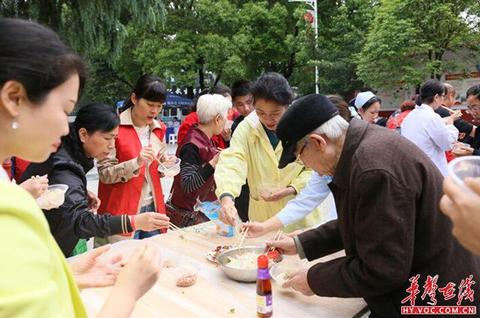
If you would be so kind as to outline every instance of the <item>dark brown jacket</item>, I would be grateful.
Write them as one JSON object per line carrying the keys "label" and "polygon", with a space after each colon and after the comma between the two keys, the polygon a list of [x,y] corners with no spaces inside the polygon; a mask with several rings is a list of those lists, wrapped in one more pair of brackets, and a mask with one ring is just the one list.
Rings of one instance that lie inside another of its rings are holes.
{"label": "dark brown jacket", "polygon": [[[421,275],[418,282],[420,291],[416,298],[416,305],[427,305],[428,297],[421,301],[426,275],[438,275],[438,288],[444,287],[449,281],[456,284],[456,296],[461,281],[472,274],[475,281],[475,302],[478,306],[480,261],[461,246],[451,234],[452,226],[450,221],[439,209],[443,178],[439,171],[426,155],[411,142],[397,134],[386,129],[354,119],[350,123],[343,150],[330,187],[334,196],[339,218],[300,235],[299,239],[309,261],[345,248],[346,257],[313,266],[308,273],[308,282],[313,291],[320,296],[345,297],[364,297],[372,312],[372,317],[400,317],[401,300],[408,296],[406,290],[410,285],[409,278],[417,274]],[[457,297],[445,302],[441,293],[437,289],[436,298],[439,304],[456,305]],[[461,305],[473,305],[470,301],[464,300]]]}

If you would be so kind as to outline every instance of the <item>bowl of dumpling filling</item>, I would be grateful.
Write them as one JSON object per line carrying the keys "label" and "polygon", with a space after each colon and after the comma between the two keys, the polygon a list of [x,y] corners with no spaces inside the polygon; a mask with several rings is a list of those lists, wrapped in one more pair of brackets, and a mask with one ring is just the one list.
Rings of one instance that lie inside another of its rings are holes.
{"label": "bowl of dumpling filling", "polygon": [[281,291],[288,291],[292,289],[287,289],[283,288],[283,284],[289,280],[299,271],[303,269],[308,267],[308,261],[304,259],[304,260],[299,259],[298,256],[288,256],[290,257],[285,257],[281,263],[277,263],[272,265],[269,272],[272,279],[276,286],[276,290]]}
{"label": "bowl of dumpling filling", "polygon": [[220,267],[226,275],[228,277],[234,280],[242,282],[255,282],[257,278],[257,260],[258,256],[265,253],[265,246],[246,246],[238,248],[233,248],[226,251],[217,256],[216,260]]}

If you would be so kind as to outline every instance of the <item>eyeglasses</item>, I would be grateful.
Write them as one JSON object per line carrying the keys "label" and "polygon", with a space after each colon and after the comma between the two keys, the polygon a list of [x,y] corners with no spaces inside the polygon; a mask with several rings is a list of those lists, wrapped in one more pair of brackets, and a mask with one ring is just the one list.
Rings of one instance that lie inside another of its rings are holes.
{"label": "eyeglasses", "polygon": [[[307,139],[303,139],[305,140],[299,142],[297,145],[297,150],[295,151],[296,159],[297,162],[302,162],[300,158],[300,157],[302,153],[306,147],[308,143],[308,141]],[[298,145],[302,145],[299,147],[298,149]]]}
{"label": "eyeglasses", "polygon": [[472,111],[480,111],[480,105],[467,105],[467,108]]}

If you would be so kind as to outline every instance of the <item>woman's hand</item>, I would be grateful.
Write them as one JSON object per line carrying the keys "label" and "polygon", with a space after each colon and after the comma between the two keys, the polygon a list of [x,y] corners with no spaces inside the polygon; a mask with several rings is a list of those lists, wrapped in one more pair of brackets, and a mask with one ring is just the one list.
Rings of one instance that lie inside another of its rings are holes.
{"label": "woman's hand", "polygon": [[269,193],[264,191],[260,193],[260,195],[263,200],[267,202],[271,202],[278,201],[290,195],[295,195],[296,193],[295,189],[289,186],[285,188],[275,192],[271,192]]}
{"label": "woman's hand", "polygon": [[96,195],[92,192],[88,190],[87,195],[88,199],[89,209],[94,212],[97,212],[99,207],[100,207],[101,201],[97,195]]}
{"label": "woman's hand", "polygon": [[281,229],[285,226],[283,224],[277,216],[274,216],[269,219],[263,222],[247,222],[242,225],[242,231],[248,230],[247,237],[258,237],[273,231]]}
{"label": "woman's hand", "polygon": [[223,131],[222,129],[221,135],[225,142],[226,140],[227,142],[231,140],[232,132],[231,128],[226,127]]}
{"label": "woman's hand", "polygon": [[153,245],[146,244],[137,248],[131,258],[118,275],[117,281],[101,310],[97,316],[99,318],[116,317],[120,318],[129,317],[136,303],[157,281],[162,268],[162,264],[160,258],[158,248]]}
{"label": "woman's hand", "polygon": [[234,226],[236,225],[236,220],[239,219],[237,211],[235,207],[234,201],[232,197],[228,196],[226,196],[221,199],[220,204],[221,202],[221,208],[219,216],[219,218],[223,223],[228,224]]}
{"label": "woman's hand", "polygon": [[128,262],[121,271],[118,276],[114,289],[119,292],[131,296],[136,301],[146,293],[157,281],[162,268],[158,248],[150,244],[145,244],[145,245],[138,247]]}
{"label": "woman's hand", "polygon": [[220,152],[218,152],[209,162],[210,165],[214,168],[216,168],[216,166],[218,162],[220,154]]}
{"label": "woman's hand", "polygon": [[154,212],[144,212],[134,216],[135,220],[135,224],[136,230],[151,231],[155,230],[160,229],[168,228],[170,224],[169,217],[163,214]]}
{"label": "woman's hand", "polygon": [[451,115],[449,117],[445,117],[445,123],[448,125],[453,125],[455,121],[462,117],[462,113],[461,110],[457,110],[459,111],[451,111]]}
{"label": "woman's hand", "polygon": [[121,266],[121,256],[117,256],[110,259],[106,259],[100,257],[110,249],[110,245],[105,245],[83,254],[76,257],[69,262],[69,264],[77,284],[80,289],[112,286],[115,282]]}
{"label": "woman's hand", "polygon": [[143,147],[138,157],[137,158],[137,162],[139,167],[143,166],[144,164],[148,164],[156,160],[156,156],[152,147],[150,146],[145,146],[147,147]]}
{"label": "woman's hand", "polygon": [[452,152],[456,157],[466,156],[471,155],[473,154],[474,150],[473,148],[466,144],[460,143],[456,143],[458,144],[455,144],[453,149]]}
{"label": "woman's hand", "polygon": [[44,176],[33,176],[19,185],[22,187],[28,192],[36,199],[42,195],[48,188],[48,179],[47,175],[42,175]]}

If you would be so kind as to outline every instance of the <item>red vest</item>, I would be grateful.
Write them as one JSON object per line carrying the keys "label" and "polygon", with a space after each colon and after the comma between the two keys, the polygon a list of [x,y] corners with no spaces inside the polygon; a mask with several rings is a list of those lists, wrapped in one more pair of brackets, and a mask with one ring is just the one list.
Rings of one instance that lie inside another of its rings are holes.
{"label": "red vest", "polygon": [[[197,201],[197,197],[201,201],[213,201],[217,200],[215,193],[215,186],[214,175],[210,176],[200,188],[193,192],[187,193],[184,192],[181,186],[181,176],[179,175],[175,176],[172,190],[171,203],[176,207],[192,211]],[[217,152],[217,148],[213,143],[197,126],[193,126],[189,131],[185,137],[182,144],[177,148],[177,157],[179,157],[183,146],[190,143],[196,146],[199,150],[199,155],[202,163],[207,163],[214,157]]]}
{"label": "red vest", "polygon": [[[145,179],[146,165],[142,165],[139,175],[124,183],[120,182],[112,184],[105,184],[99,181],[99,188],[98,195],[101,201],[101,205],[98,212],[109,213],[113,215],[127,214],[134,215],[139,211],[142,188]],[[120,125],[119,132],[115,143],[116,149],[116,157],[120,163],[138,157],[142,147],[141,143],[133,126],[129,125]],[[156,211],[163,214],[166,213],[163,193],[161,185],[157,162],[152,162],[149,167],[152,192],[156,206]],[[165,133],[165,125],[161,123],[161,128],[157,128],[152,131],[160,140],[163,140]]]}

